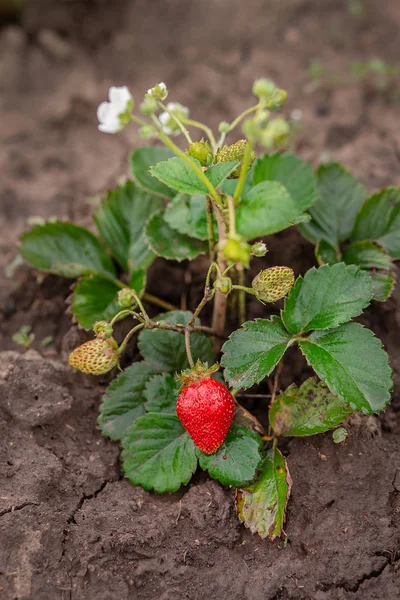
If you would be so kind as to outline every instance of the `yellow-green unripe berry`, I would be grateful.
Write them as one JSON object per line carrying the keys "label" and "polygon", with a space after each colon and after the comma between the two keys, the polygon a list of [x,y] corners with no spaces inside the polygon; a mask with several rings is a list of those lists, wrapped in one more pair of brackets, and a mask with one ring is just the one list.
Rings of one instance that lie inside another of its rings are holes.
{"label": "yellow-green unripe berry", "polygon": [[228,295],[232,290],[232,282],[231,278],[227,277],[219,277],[214,283],[214,288],[220,292],[225,295]]}
{"label": "yellow-green unripe berry", "polygon": [[251,246],[243,239],[239,237],[235,237],[227,240],[222,249],[222,253],[229,262],[234,264],[239,263],[248,268],[250,260],[251,252]]}
{"label": "yellow-green unripe berry", "polygon": [[[236,160],[240,162],[239,166],[235,170],[228,178],[234,178],[239,177],[246,149],[248,146],[248,141],[243,139],[231,145],[225,145],[217,151],[214,162],[216,163],[234,161]],[[255,153],[252,149],[250,157],[249,168],[250,168],[254,161],[256,157]]]}
{"label": "yellow-green unripe berry", "polygon": [[260,144],[267,149],[285,146],[289,142],[291,133],[290,125],[283,117],[279,117],[271,121],[270,121],[265,129],[261,134],[260,139]]}
{"label": "yellow-green unripe berry", "polygon": [[135,303],[135,294],[133,290],[129,288],[124,288],[118,291],[118,302],[122,308],[131,308]]}
{"label": "yellow-green unripe berry", "polygon": [[108,321],[99,321],[94,324],[93,329],[94,332],[97,338],[104,339],[106,339],[111,337],[113,333],[113,328]]}
{"label": "yellow-green unripe berry", "polygon": [[212,151],[210,146],[208,142],[205,142],[202,138],[202,140],[198,142],[194,142],[189,145],[188,152],[189,155],[199,161],[202,166],[208,166],[212,163],[213,157]]}
{"label": "yellow-green unripe berry", "polygon": [[261,99],[267,100],[275,95],[277,89],[274,83],[270,80],[266,78],[260,78],[254,82],[252,90],[253,94]]}
{"label": "yellow-green unripe berry", "polygon": [[255,292],[256,298],[262,302],[274,302],[286,296],[294,284],[294,273],[291,268],[284,266],[275,266],[262,271],[253,279],[252,288]]}
{"label": "yellow-green unripe berry", "polygon": [[274,110],[278,110],[282,107],[286,100],[288,96],[288,94],[285,90],[281,89],[278,89],[273,97],[266,102],[266,105],[268,109]]}
{"label": "yellow-green unripe berry", "polygon": [[118,345],[114,338],[102,339],[96,338],[85,343],[72,351],[69,356],[69,362],[70,366],[86,374],[99,375],[105,374],[117,366],[119,361],[118,350]]}

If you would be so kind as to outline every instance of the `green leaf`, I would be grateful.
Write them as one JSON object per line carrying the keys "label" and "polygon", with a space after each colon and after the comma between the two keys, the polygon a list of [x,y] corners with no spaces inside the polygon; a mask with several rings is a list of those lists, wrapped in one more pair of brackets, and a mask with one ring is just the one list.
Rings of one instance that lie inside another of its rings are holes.
{"label": "green leaf", "polygon": [[201,240],[190,237],[179,232],[171,228],[164,218],[164,212],[158,212],[151,217],[145,229],[145,237],[148,245],[154,253],[167,259],[180,261],[192,259],[207,251],[207,244]]}
{"label": "green leaf", "polygon": [[132,272],[129,281],[128,287],[136,291],[139,296],[141,296],[145,290],[147,278],[146,271],[142,269],[139,269]]}
{"label": "green leaf", "polygon": [[[150,169],[150,173],[156,178],[173,189],[185,194],[193,195],[210,193],[208,187],[186,161],[179,157],[175,157],[163,162],[160,162]],[[210,167],[203,173],[216,189],[235,169],[239,165],[239,161],[230,161],[225,163],[220,163]],[[202,170],[201,164],[195,159],[191,158],[192,163]]]}
{"label": "green leaf", "polygon": [[149,248],[144,237],[144,227],[150,216],[162,207],[162,200],[158,197],[149,194],[143,191],[132,182],[129,181],[109,193],[93,217],[102,238],[109,248],[114,257],[125,271],[130,273],[133,269],[146,268],[153,262],[155,256]]}
{"label": "green leaf", "polygon": [[236,223],[238,233],[248,240],[278,232],[290,226],[308,219],[308,217],[299,211],[295,205],[293,200],[286,189],[280,183],[273,181],[265,181],[252,188],[241,200],[236,210]]}
{"label": "green leaf", "polygon": [[214,187],[214,188],[218,188],[226,179],[240,164],[236,159],[232,161],[228,161],[223,163],[219,163],[208,168],[205,172],[207,177]]}
{"label": "green leaf", "polygon": [[68,278],[76,278],[83,275],[94,274],[102,274],[111,278],[115,278],[115,270],[111,260],[96,237],[86,229],[71,223],[57,221],[36,226],[29,232],[21,236],[22,245],[19,250],[23,257],[35,267]]}
{"label": "green leaf", "polygon": [[355,241],[368,239],[376,241],[388,251],[392,258],[396,259],[400,259],[400,188],[391,187],[385,189],[369,198],[362,207],[357,217],[351,237]]}
{"label": "green leaf", "polygon": [[283,533],[283,525],[285,520],[287,504],[291,493],[292,482],[286,461],[278,449],[272,449],[267,452],[261,468],[261,473],[257,481],[247,488],[237,491],[236,502],[236,509],[239,518],[252,533],[258,533],[263,539],[268,538],[272,541]]}
{"label": "green leaf", "polygon": [[368,274],[354,265],[346,266],[343,262],[335,265],[323,265],[317,269],[313,268],[308,271],[304,277],[299,277],[285,300],[284,309],[281,313],[282,319],[288,331],[294,334],[317,329],[326,329],[334,327],[359,315],[372,299],[372,289],[371,280]]}
{"label": "green leaf", "polygon": [[194,443],[175,415],[149,413],[144,416],[138,418],[128,430],[122,442],[122,467],[129,481],[136,485],[140,485],[147,490],[154,490],[159,493],[177,491],[182,484],[187,484],[191,478],[197,467],[197,458]]}
{"label": "green leaf", "polygon": [[303,383],[299,388],[293,383],[271,403],[269,410],[269,422],[275,434],[279,436],[307,436],[326,431],[340,424],[352,413],[352,409],[328,390],[323,382],[317,382],[313,377]]}
{"label": "green leaf", "polygon": [[117,295],[120,288],[111,280],[100,275],[82,277],[74,287],[71,304],[72,312],[76,317],[79,324],[86,329],[90,329],[96,321],[112,319],[121,309],[118,303],[118,299]]}
{"label": "green leaf", "polygon": [[147,382],[154,376],[155,372],[151,366],[143,362],[136,362],[118,375],[108,387],[102,400],[98,419],[98,423],[104,435],[116,440],[121,440],[124,436],[127,430],[135,421],[139,417],[145,414],[145,410],[144,406],[146,399],[144,394]]}
{"label": "green leaf", "polygon": [[253,184],[255,185],[264,181],[276,181],[282,184],[290,194],[296,206],[300,211],[304,211],[310,208],[317,199],[317,184],[315,176],[310,165],[289,151],[283,154],[277,153],[270,155],[266,155],[258,159],[255,163]]}
{"label": "green leaf", "polygon": [[376,242],[369,240],[354,242],[347,247],[343,253],[343,260],[348,264],[356,264],[362,269],[368,272],[372,279],[373,294],[373,298],[379,301],[385,301],[390,295],[394,286],[393,264],[389,254],[385,249]]}
{"label": "green leaf", "polygon": [[282,357],[291,339],[280,318],[273,315],[270,320],[258,319],[244,323],[241,329],[234,332],[223,346],[221,364],[224,368],[224,376],[229,385],[237,389],[246,389],[259,382],[270,374]]}
{"label": "green leaf", "polygon": [[262,445],[262,438],[257,434],[246,427],[231,426],[231,427],[223,443],[217,451],[217,452],[211,455],[207,455],[197,450],[200,466],[203,470],[207,470],[211,477],[218,480],[221,484],[235,487],[246,485],[252,481],[262,460],[260,452]]}
{"label": "green leaf", "polygon": [[[233,196],[237,186],[238,182],[238,178],[229,178],[222,183],[221,188],[222,193]],[[250,190],[253,186],[254,164],[249,170],[246,175],[245,182],[242,190],[241,197],[245,196]]]}
{"label": "green leaf", "polygon": [[[113,281],[100,275],[90,275],[84,277],[78,281],[74,288],[71,303],[72,313],[76,316],[78,323],[86,329],[90,329],[96,321],[112,319],[122,309],[118,302],[118,292],[121,288]],[[144,290],[146,281],[146,273],[141,269],[132,273],[129,286],[141,295]]]}
{"label": "green leaf", "polygon": [[[190,196],[183,194],[178,194],[168,205],[165,212],[164,219],[172,229],[176,230],[180,233],[197,239],[204,240],[208,240],[207,215],[207,203],[206,196],[202,195]],[[218,239],[218,231],[215,216],[213,213],[214,233],[216,239]]]}
{"label": "green leaf", "polygon": [[340,249],[341,248],[333,246],[327,241],[321,238],[316,245],[315,250],[315,254],[317,261],[320,266],[324,264],[330,264],[332,265],[342,261]]}
{"label": "green leaf", "polygon": [[158,374],[153,377],[147,382],[144,394],[146,399],[145,408],[146,412],[176,414],[176,404],[180,387],[182,385],[170,374],[164,373],[162,374]]}
{"label": "green leaf", "polygon": [[174,156],[174,154],[169,148],[163,147],[142,147],[133,151],[130,156],[130,166],[133,177],[138,184],[145,190],[150,193],[163,197],[172,199],[175,195],[173,191],[155,178],[150,174],[149,169],[161,161],[165,161]]}
{"label": "green leaf", "polygon": [[348,323],[327,331],[314,331],[310,337],[298,343],[309,364],[334,394],[355,410],[370,414],[383,410],[390,400],[390,391],[392,387],[392,371],[388,363],[388,357],[382,346],[381,341],[369,330],[357,323]]}
{"label": "green leaf", "polygon": [[358,181],[354,176],[337,163],[322,165],[317,172],[319,195],[318,199],[309,211],[312,217],[310,222],[299,227],[302,234],[313,243],[317,243],[320,239],[324,239],[331,243],[334,247],[339,246],[340,242],[348,239],[352,230],[357,213],[368,196],[368,192]]}
{"label": "green leaf", "polygon": [[[170,373],[179,372],[189,367],[185,348],[184,335],[177,332],[158,329],[156,330],[143,330],[139,336],[139,348],[144,358],[158,371],[165,371]],[[192,333],[190,337],[192,354],[195,362],[199,359],[203,362],[211,363],[214,358],[211,339],[202,333]],[[192,313],[188,311],[171,311],[160,315],[154,319],[154,321],[175,324],[181,324],[186,325],[192,317]],[[197,319],[196,324],[201,324]]]}

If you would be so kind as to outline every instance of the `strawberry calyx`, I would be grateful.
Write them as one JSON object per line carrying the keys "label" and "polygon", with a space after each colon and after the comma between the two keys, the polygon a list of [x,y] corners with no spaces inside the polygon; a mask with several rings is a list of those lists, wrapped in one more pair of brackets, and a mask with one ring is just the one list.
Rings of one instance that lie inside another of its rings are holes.
{"label": "strawberry calyx", "polygon": [[220,364],[216,363],[209,367],[207,362],[206,364],[199,360],[198,359],[194,367],[183,371],[177,376],[178,381],[182,382],[182,387],[181,389],[190,385],[205,378],[208,378],[219,369],[219,365]]}

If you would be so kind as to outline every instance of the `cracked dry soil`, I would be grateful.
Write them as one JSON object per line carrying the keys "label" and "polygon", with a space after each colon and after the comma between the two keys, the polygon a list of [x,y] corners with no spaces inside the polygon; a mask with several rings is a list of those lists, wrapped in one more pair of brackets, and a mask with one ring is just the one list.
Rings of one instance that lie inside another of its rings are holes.
{"label": "cracked dry soil", "polygon": [[[334,446],[330,434],[289,441],[285,447],[294,484],[287,517],[288,544],[264,542],[240,526],[234,513],[232,492],[198,472],[191,485],[172,495],[157,496],[130,485],[121,475],[117,445],[102,438],[96,424],[100,395],[109,380],[95,380],[72,372],[66,365],[66,353],[86,337],[64,312],[70,283],[54,277],[39,278],[26,266],[8,278],[3,272],[15,255],[15,242],[29,217],[57,215],[90,224],[94,198],[127,173],[127,150],[140,142],[132,129],[116,137],[97,134],[95,109],[111,84],[128,84],[137,97],[159,79],[168,82],[172,98],[192,107],[195,116],[214,125],[247,107],[252,80],[259,75],[269,75],[289,91],[288,110],[302,108],[305,126],[296,143],[298,152],[316,165],[323,150],[353,170],[372,191],[387,185],[400,185],[400,107],[394,97],[347,80],[350,61],[378,55],[388,61],[399,61],[399,2],[366,0],[365,17],[350,17],[347,0],[249,0],[245,3],[234,0],[118,0],[114,2],[30,1],[21,25],[0,28],[0,203],[1,251],[0,462],[0,598],[6,600],[206,600],[215,597],[232,600],[397,600],[400,596],[400,403],[398,394],[400,287],[386,304],[372,306],[362,319],[383,341],[391,356],[396,385],[392,405],[380,419],[354,419],[349,426],[351,433],[346,446]],[[189,267],[158,260],[151,270],[148,290],[162,295],[179,306],[182,292],[193,309],[206,266],[201,259]],[[293,229],[274,237],[264,264],[291,264],[298,275],[314,264],[312,248]],[[336,85],[322,85],[311,94],[305,70],[315,57],[341,78]],[[305,363],[290,352],[279,381],[282,388],[309,375]],[[37,336],[32,349],[23,354],[11,341],[12,333],[29,322]],[[269,309],[250,302],[249,317],[265,317]],[[265,420],[266,404],[247,406]],[[50,348],[42,349],[39,342],[50,334],[55,340]]]}

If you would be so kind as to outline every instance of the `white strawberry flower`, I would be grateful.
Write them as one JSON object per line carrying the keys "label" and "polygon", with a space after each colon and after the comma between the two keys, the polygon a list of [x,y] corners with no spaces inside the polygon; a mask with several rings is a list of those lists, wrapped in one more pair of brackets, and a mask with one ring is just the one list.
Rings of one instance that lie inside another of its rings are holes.
{"label": "white strawberry flower", "polygon": [[164,100],[167,98],[168,94],[168,90],[166,84],[163,82],[161,82],[157,84],[152,88],[148,89],[147,94],[147,96],[156,100]]}
{"label": "white strawberry flower", "polygon": [[169,112],[166,111],[160,114],[158,118],[163,127],[163,130],[166,135],[178,135],[181,133],[181,129],[172,115],[181,121],[184,121],[189,115],[189,109],[177,102],[171,102],[167,104],[167,108]]}
{"label": "white strawberry flower", "polygon": [[109,102],[102,102],[97,109],[97,117],[99,121],[98,129],[103,132],[112,134],[118,132],[126,126],[129,121],[133,106],[133,99],[126,85],[119,87],[110,87],[109,92]]}

